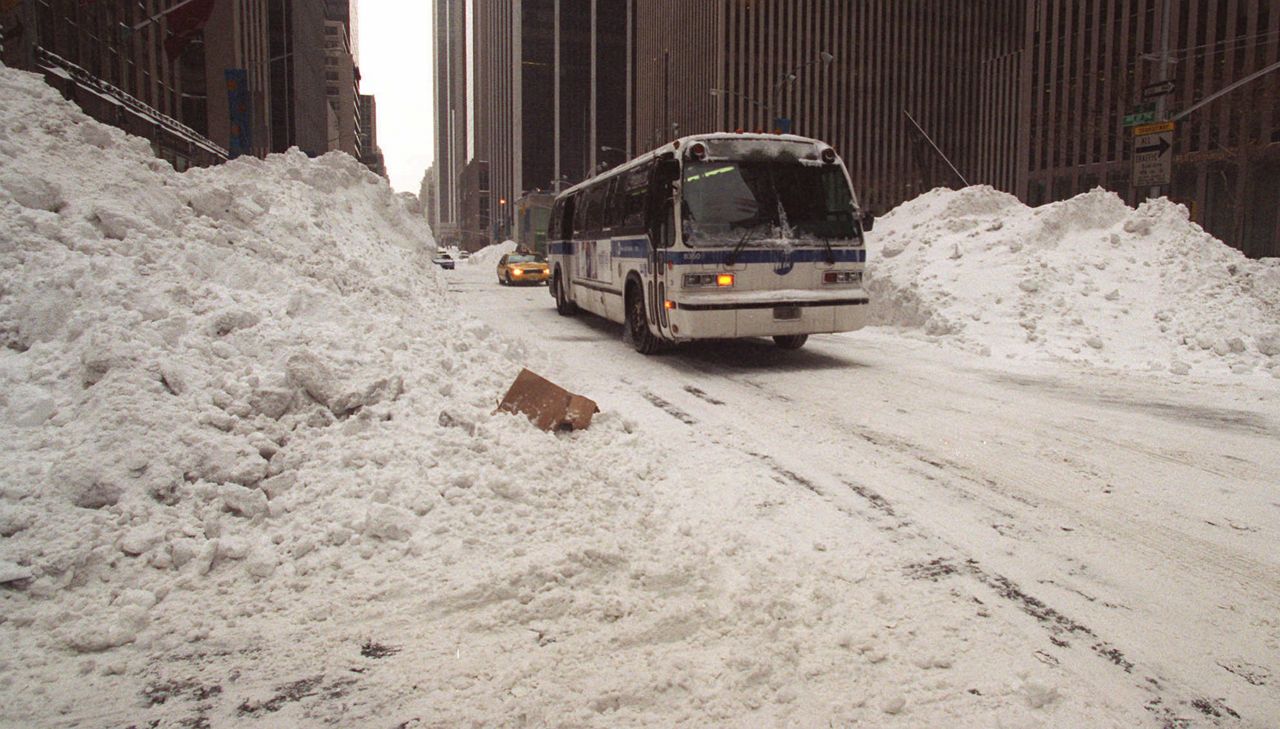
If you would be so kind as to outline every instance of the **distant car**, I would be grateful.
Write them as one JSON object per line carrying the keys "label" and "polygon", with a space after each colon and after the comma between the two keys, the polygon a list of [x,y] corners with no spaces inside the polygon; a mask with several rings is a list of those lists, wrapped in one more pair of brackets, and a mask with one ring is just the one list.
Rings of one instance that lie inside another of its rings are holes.
{"label": "distant car", "polygon": [[455,268],[455,260],[447,253],[443,253],[432,259],[433,263],[441,267],[441,268],[451,270]]}
{"label": "distant car", "polygon": [[470,258],[470,252],[465,250],[460,251],[458,256],[459,260],[466,260]]}
{"label": "distant car", "polygon": [[517,252],[503,255],[499,260],[497,266],[497,275],[499,283],[503,285],[524,284],[545,284],[549,281],[550,273],[549,268],[544,258],[539,254]]}

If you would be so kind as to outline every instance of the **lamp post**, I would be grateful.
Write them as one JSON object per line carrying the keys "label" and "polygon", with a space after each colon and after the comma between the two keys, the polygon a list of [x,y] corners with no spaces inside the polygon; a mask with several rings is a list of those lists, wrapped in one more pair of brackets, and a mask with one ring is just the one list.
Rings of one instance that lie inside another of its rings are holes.
{"label": "lamp post", "polygon": [[503,240],[508,239],[510,235],[507,218],[507,212],[506,208],[507,202],[506,197],[499,198],[499,212],[498,229]]}
{"label": "lamp post", "polygon": [[776,119],[776,116],[770,106],[760,101],[739,92],[726,89],[714,88],[708,89],[710,96],[719,98],[722,95],[728,95],[735,96],[762,109],[772,118]]}
{"label": "lamp post", "polygon": [[[607,145],[601,145],[599,148],[601,152],[614,152],[622,155],[624,161],[626,160],[627,154],[625,150]],[[597,165],[596,173],[599,173],[617,165],[608,163],[607,161],[601,160]]]}
{"label": "lamp post", "polygon": [[834,55],[824,50],[819,53],[816,59],[805,62],[794,68],[781,74],[780,79],[776,86],[781,87],[796,81],[800,71],[810,66],[821,62],[825,67],[834,61]]}
{"label": "lamp post", "polygon": [[[775,89],[780,92],[786,90],[786,101],[785,106],[789,113],[794,113],[794,98],[793,89],[800,73],[811,66],[819,64],[824,68],[830,65],[835,59],[834,55],[824,50],[819,52],[817,58],[803,63],[788,71],[781,73]],[[780,118],[779,122],[786,122],[779,125],[784,133],[792,133],[794,125],[794,118]]]}

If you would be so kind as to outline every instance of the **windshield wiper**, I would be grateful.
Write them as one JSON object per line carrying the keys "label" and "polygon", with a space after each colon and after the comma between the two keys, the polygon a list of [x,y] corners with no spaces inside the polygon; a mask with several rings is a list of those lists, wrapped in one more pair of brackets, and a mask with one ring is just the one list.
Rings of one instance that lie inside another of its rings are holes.
{"label": "windshield wiper", "polygon": [[737,257],[743,249],[748,240],[757,227],[749,227],[740,239],[731,252],[724,260],[725,266],[732,266],[736,264]]}
{"label": "windshield wiper", "polygon": [[821,238],[826,249],[827,255],[826,263],[829,265],[835,265],[835,258],[834,251],[829,238]]}

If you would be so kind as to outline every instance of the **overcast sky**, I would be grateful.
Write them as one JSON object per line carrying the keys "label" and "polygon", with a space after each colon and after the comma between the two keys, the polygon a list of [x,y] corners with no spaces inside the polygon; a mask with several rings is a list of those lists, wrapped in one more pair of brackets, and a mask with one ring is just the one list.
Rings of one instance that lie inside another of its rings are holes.
{"label": "overcast sky", "polygon": [[361,79],[361,93],[376,95],[378,143],[384,153],[392,187],[398,191],[418,194],[423,173],[433,160],[434,152],[432,114],[432,33],[430,3],[398,0],[360,0],[358,7],[358,24]]}

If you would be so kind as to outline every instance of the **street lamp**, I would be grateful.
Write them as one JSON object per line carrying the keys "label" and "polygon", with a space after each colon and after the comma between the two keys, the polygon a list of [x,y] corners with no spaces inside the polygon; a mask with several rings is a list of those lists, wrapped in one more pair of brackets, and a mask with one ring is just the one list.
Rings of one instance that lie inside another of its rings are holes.
{"label": "street lamp", "polygon": [[[801,64],[792,69],[781,74],[775,89],[780,92],[785,88],[786,96],[785,107],[789,113],[794,113],[795,104],[793,95],[795,83],[800,73],[810,66],[821,64],[824,68],[832,63],[835,59],[834,55],[824,50],[819,52],[817,58]],[[779,125],[784,132],[792,133],[794,124],[794,118],[779,119]]]}
{"label": "street lamp", "polygon": [[777,85],[778,88],[791,83],[797,80],[799,72],[811,65],[822,63],[825,67],[834,61],[834,55],[824,50],[819,53],[817,58],[801,64],[787,72],[783,72]]}
{"label": "street lamp", "polygon": [[745,101],[762,109],[768,116],[770,125],[775,125],[778,119],[772,108],[767,104],[739,92],[726,89],[712,88],[709,91],[710,95],[717,98],[723,95],[728,95],[735,96]]}
{"label": "street lamp", "polygon": [[773,114],[771,107],[764,103],[746,95],[732,90],[716,88],[710,88],[708,91],[711,96],[718,97],[723,94],[735,96],[740,98],[747,102],[759,107],[771,115]]}
{"label": "street lamp", "polygon": [[[614,152],[622,155],[624,162],[627,157],[627,152],[622,149],[606,145],[601,145],[599,149],[602,152]],[[609,163],[606,161],[602,160],[597,163],[595,172],[598,174],[613,166],[617,166]]]}

